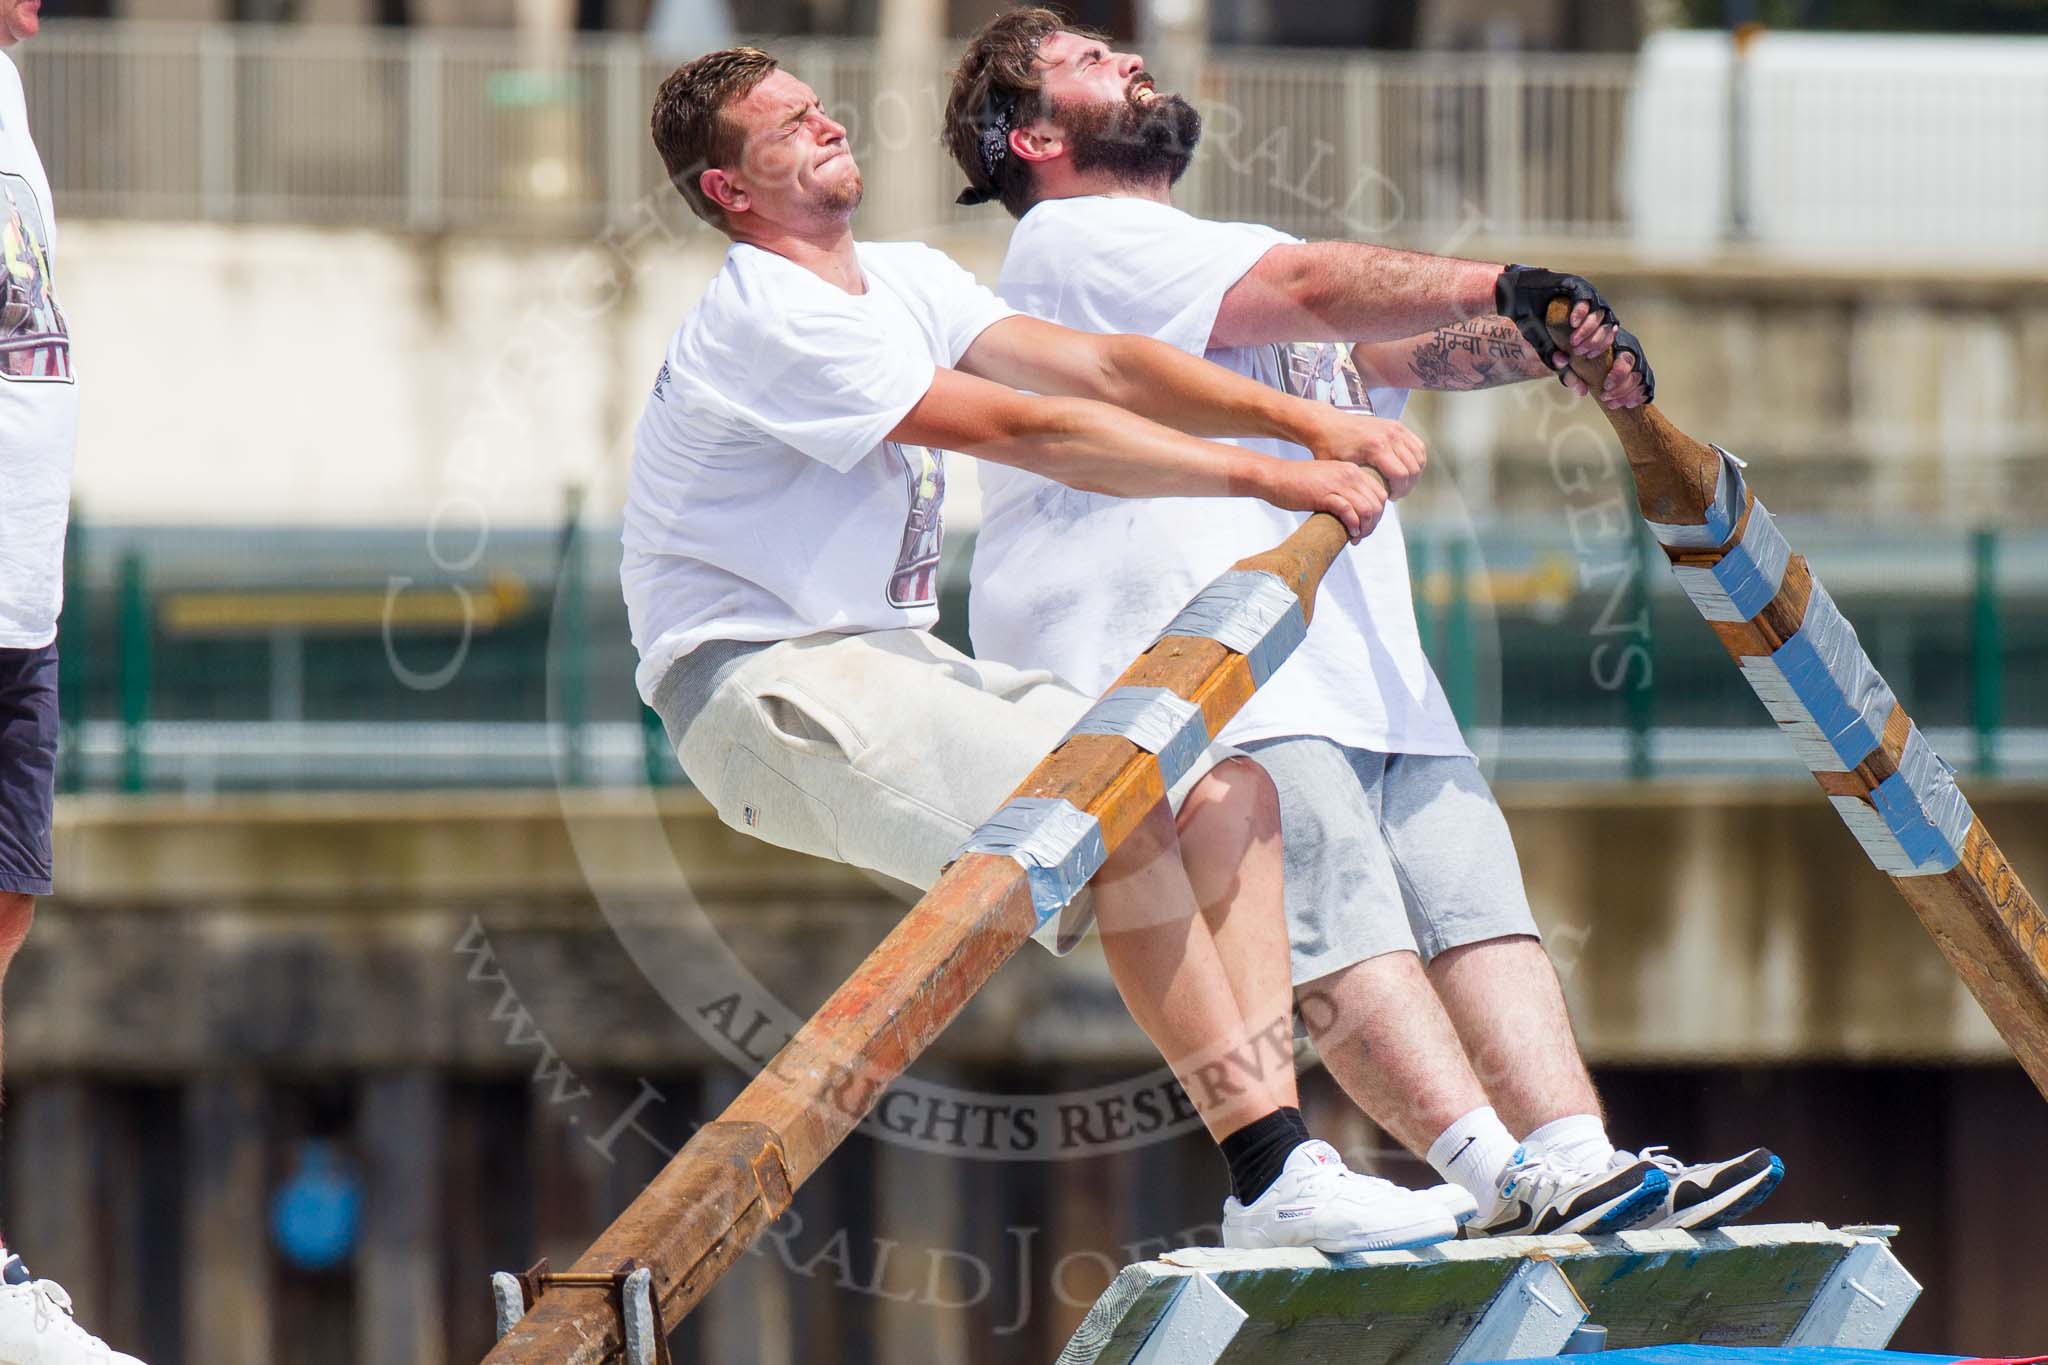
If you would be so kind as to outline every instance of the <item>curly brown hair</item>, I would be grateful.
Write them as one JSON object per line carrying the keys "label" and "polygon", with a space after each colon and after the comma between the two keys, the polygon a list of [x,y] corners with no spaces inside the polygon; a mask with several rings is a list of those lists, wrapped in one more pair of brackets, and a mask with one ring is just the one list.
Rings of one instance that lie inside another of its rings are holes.
{"label": "curly brown hair", "polygon": [[1048,112],[1037,56],[1043,40],[1062,29],[1095,39],[1105,36],[1073,25],[1052,9],[1028,7],[1010,10],[991,20],[971,39],[954,70],[944,116],[941,140],[970,183],[957,202],[974,205],[996,198],[1013,217],[1021,217],[1033,201],[1033,176],[1029,164],[1008,152],[1008,131],[1030,124]]}
{"label": "curly brown hair", "polygon": [[701,189],[700,178],[704,170],[731,166],[739,162],[744,146],[744,131],[723,115],[726,108],[747,95],[779,65],[776,58],[755,47],[736,47],[703,54],[679,66],[663,81],[655,98],[651,120],[652,137],[672,183],[699,217],[722,230],[727,226],[724,211]]}

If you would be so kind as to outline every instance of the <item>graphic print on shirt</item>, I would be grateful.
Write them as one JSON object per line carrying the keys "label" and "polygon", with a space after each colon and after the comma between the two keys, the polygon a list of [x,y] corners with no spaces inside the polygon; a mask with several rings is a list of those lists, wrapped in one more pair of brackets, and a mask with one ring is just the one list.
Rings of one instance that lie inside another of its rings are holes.
{"label": "graphic print on shirt", "polygon": [[48,237],[41,208],[27,180],[16,174],[0,172],[0,194],[4,194],[4,229],[0,229],[0,250],[4,250],[6,277],[0,299],[0,378],[12,381],[73,382],[67,326],[55,295],[48,249]]}
{"label": "graphic print on shirt", "polygon": [[1366,387],[1356,369],[1348,347],[1330,343],[1298,342],[1274,345],[1276,367],[1282,389],[1292,396],[1330,403],[1338,407],[1371,413],[1372,409]]}
{"label": "graphic print on shirt", "polygon": [[909,507],[900,551],[888,585],[887,601],[894,608],[917,608],[937,605],[936,582],[943,537],[943,501],[945,489],[944,455],[921,446],[904,447],[893,441],[886,443],[904,462],[909,498]]}

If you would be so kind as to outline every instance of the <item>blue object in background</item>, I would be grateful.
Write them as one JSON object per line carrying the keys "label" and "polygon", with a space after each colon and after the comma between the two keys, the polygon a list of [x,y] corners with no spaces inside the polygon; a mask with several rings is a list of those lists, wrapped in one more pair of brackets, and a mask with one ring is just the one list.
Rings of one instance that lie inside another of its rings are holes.
{"label": "blue object in background", "polygon": [[296,1168],[274,1195],[271,1206],[271,1230],[282,1256],[295,1267],[308,1270],[325,1270],[346,1262],[356,1245],[361,1199],[360,1182],[332,1142],[309,1139],[299,1147]]}

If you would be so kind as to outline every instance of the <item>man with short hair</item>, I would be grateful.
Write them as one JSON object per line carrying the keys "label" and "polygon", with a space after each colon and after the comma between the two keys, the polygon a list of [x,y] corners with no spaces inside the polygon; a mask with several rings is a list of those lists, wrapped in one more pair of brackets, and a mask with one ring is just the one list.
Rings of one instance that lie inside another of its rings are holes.
{"label": "man with short hair", "polygon": [[[11,58],[0,51],[0,384],[0,977],[29,934],[35,898],[52,893],[51,833],[58,738],[57,621],[62,604],[63,556],[76,437],[77,393],[67,326],[55,292],[56,226],[50,187],[29,130],[21,77]],[[73,1320],[69,1296],[59,1283],[31,1276],[20,1256],[0,1248],[0,1361],[40,1365],[141,1365],[131,1356],[115,1353]],[[37,0],[0,0],[0,50],[35,36],[41,24]]]}
{"label": "man with short hair", "polygon": [[[1727,1162],[1685,1166],[1654,1147],[1640,1155],[1615,1150],[1530,912],[1509,833],[1419,645],[1398,516],[1390,505],[1374,535],[1342,556],[1324,581],[1307,641],[1222,735],[1265,765],[1280,793],[1293,973],[1306,1021],[1333,1076],[1386,1130],[1473,1196],[1482,1211],[1468,1232],[1610,1231],[1636,1225],[1706,1227],[1739,1215],[1769,1192],[1783,1168],[1762,1148]],[[1396,417],[1411,386],[1471,389],[1559,372],[1567,387],[1586,392],[1543,326],[1552,299],[1569,299],[1574,353],[1619,352],[1598,399],[1617,408],[1647,402],[1654,382],[1639,345],[1585,280],[1534,268],[1457,260],[1345,242],[1305,243],[1267,227],[1202,221],[1172,206],[1170,192],[1196,148],[1201,118],[1183,98],[1158,92],[1139,59],[1039,8],[1001,14],[971,41],[954,74],[943,137],[970,184],[960,203],[997,199],[1017,218],[998,290],[1010,305],[1081,330],[1147,334],[1284,391]],[[1295,525],[1297,516],[1247,502],[1114,504],[1013,468],[989,470],[973,575],[971,623],[977,656],[1052,671],[1086,690],[1115,675],[1116,659],[1168,620],[1190,586]],[[1302,460],[1316,452],[1260,438],[1245,445]]]}
{"label": "man with short hair", "polygon": [[[741,47],[704,55],[675,70],[656,97],[651,130],[672,180],[696,212],[733,240],[721,270],[673,337],[638,426],[625,516],[622,576],[643,696],[662,717],[685,770],[728,824],[770,842],[929,887],[953,852],[1086,713],[1092,700],[1049,676],[968,658],[932,637],[948,449],[1025,469],[1109,496],[1258,497],[1297,511],[1330,510],[1358,537],[1375,525],[1386,489],[1366,461],[1403,480],[1421,469],[1421,444],[1400,425],[1287,397],[1145,338],[1078,335],[1013,312],[942,254],[918,243],[856,243],[849,228],[864,187],[844,134],[805,85],[763,52]],[[1358,1250],[1442,1241],[1473,1207],[1348,1172],[1330,1145],[1309,1139],[1294,1093],[1276,806],[1268,780],[1244,757],[1211,750],[1162,802],[1106,861],[1091,886],[1109,968],[1133,1016],[1172,1066],[1231,1168],[1222,1232],[1230,1245]],[[1244,432],[1302,441],[1331,459],[1289,462],[1197,437]],[[1085,911],[1051,916],[1036,937],[1062,953],[1086,925]]]}

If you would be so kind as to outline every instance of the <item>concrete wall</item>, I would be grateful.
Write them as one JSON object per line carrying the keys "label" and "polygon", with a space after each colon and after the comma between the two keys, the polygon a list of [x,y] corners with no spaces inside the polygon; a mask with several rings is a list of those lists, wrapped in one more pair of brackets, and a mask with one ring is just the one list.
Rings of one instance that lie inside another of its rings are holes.
{"label": "concrete wall", "polygon": [[[207,803],[74,797],[59,814],[60,896],[45,907],[8,996],[9,1075],[85,1067],[179,1072],[288,1057],[295,1065],[481,1067],[519,1065],[455,964],[473,923],[487,926],[509,967],[527,957],[522,986],[563,1052],[639,1067],[703,1053],[702,1014],[746,975],[797,1019],[884,934],[901,906],[859,871],[784,854],[725,829],[692,794],[546,792],[529,795],[234,798]],[[1503,787],[1533,904],[1561,969],[1589,1057],[1608,1063],[2003,1059],[2004,1048],[1912,915],[1811,788],[1668,786]],[[1026,952],[1009,966],[935,1051],[954,1063],[1135,1061],[1148,1056],[1092,944],[1065,962]],[[1992,787],[1971,795],[2026,880],[2048,886],[2048,790]],[[282,969],[294,983],[289,1010],[262,984]]]}
{"label": "concrete wall", "polygon": [[[66,222],[58,286],[76,335],[84,404],[77,486],[86,515],[116,522],[305,522],[552,521],[567,485],[585,484],[594,516],[618,506],[632,427],[668,336],[721,258],[724,244],[679,211],[650,202],[595,240],[501,240],[288,228]],[[1686,427],[1756,460],[1774,507],[1878,518],[2037,519],[2048,512],[2048,394],[2024,379],[2048,366],[2048,278],[1796,276],[1739,265],[1664,270],[1529,243],[1463,246],[1470,254],[1533,257],[1592,273],[1624,309],[1656,360],[1665,408]],[[1567,419],[1607,440],[1590,407],[1550,413],[1551,385],[1418,401],[1411,419],[1434,441],[1440,476],[1475,509],[1552,510],[1559,499],[1554,461]],[[992,281],[1001,263],[999,239],[938,229],[919,232]],[[972,479],[956,478],[955,524],[972,521]]]}
{"label": "concrete wall", "polygon": [[[7,985],[8,1109],[0,1213],[13,1243],[80,1294],[80,1320],[160,1365],[452,1365],[488,1349],[487,1271],[573,1258],[742,1083],[737,1057],[765,1058],[785,1025],[754,1010],[807,1013],[900,913],[890,896],[850,870],[777,854],[724,829],[691,797],[544,792],[172,801],[69,800],[59,813],[59,897],[47,902]],[[1559,963],[1619,1141],[1721,1156],[1766,1141],[1791,1170],[1767,1217],[1902,1224],[1899,1255],[1928,1288],[1896,1344],[1904,1349],[2005,1355],[2048,1335],[2035,1265],[2009,1253],[2048,1212],[2048,1170],[2022,1156],[2048,1141],[2048,1109],[2000,1048],[1924,933],[1809,786],[1694,792],[1642,787],[1504,791],[1535,905]],[[677,1359],[776,1365],[827,1360],[1020,1364],[1051,1359],[1118,1265],[1213,1235],[1222,1165],[1198,1131],[1119,1144],[1102,1104],[1160,1102],[1158,1065],[1126,1018],[1092,945],[1063,963],[1025,949],[917,1066],[886,1134],[853,1137],[798,1194],[794,1208],[679,1329]],[[320,1271],[291,1264],[271,1226],[272,1203],[316,1142],[358,1183],[363,1211],[352,1256]],[[1301,1087],[1310,1122],[1363,1168],[1429,1180],[1313,1071]],[[2048,790],[1975,789],[1975,805],[2037,888],[2048,878]],[[977,1145],[1022,1135],[1011,1109],[1029,1103],[1048,1116],[1024,1154]]]}

